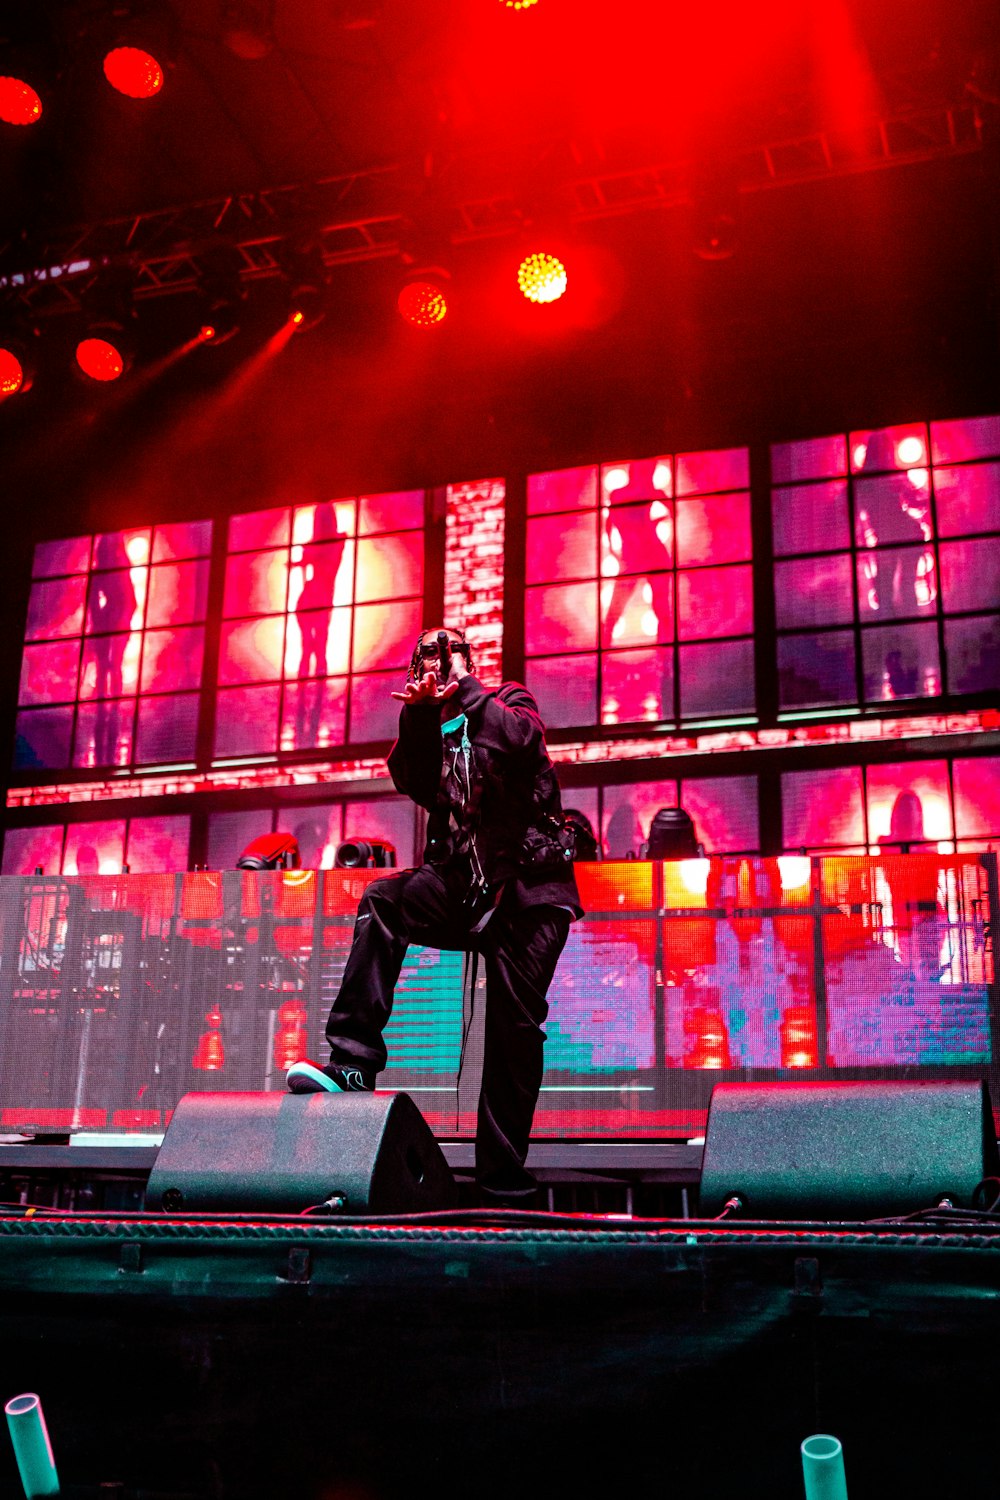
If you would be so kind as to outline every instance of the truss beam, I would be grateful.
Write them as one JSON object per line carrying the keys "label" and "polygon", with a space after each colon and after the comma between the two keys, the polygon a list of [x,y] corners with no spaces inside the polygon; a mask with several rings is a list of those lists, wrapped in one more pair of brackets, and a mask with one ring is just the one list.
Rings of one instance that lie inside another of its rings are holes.
{"label": "truss beam", "polygon": [[[398,256],[408,231],[408,196],[402,164],[393,164],[322,180],[178,206],[66,230],[34,248],[35,267],[16,267],[14,244],[0,252],[0,264],[12,267],[0,284],[39,316],[77,311],[89,286],[110,266],[130,267],[137,299],[190,292],[199,285],[207,258],[223,244],[239,252],[239,277],[249,282],[282,275],[281,245],[304,235],[318,239],[327,268]],[[885,116],[850,138],[816,130],[745,149],[734,160],[736,180],[740,193],[751,193],[978,152],[983,142],[982,103],[964,100],[960,103],[910,107]],[[569,221],[581,223],[676,207],[691,200],[692,163],[682,160],[580,171],[579,164],[604,154],[594,142],[560,142],[568,168],[558,193]],[[445,229],[453,245],[514,234],[523,228],[526,213],[514,189],[452,195]],[[469,163],[457,158],[451,169],[456,180]],[[554,150],[551,142],[538,149],[547,160]]]}

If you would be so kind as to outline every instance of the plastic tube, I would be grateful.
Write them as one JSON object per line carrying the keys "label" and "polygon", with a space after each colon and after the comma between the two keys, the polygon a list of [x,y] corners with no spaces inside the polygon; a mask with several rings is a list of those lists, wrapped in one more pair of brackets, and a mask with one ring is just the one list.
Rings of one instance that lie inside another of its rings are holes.
{"label": "plastic tube", "polygon": [[847,1500],[847,1493],[842,1444],[836,1437],[825,1434],[817,1434],[802,1440],[801,1451],[806,1500]]}
{"label": "plastic tube", "polygon": [[58,1477],[40,1398],[35,1393],[25,1393],[9,1400],[4,1407],[21,1480],[26,1497],[30,1500],[40,1497],[58,1495],[60,1490]]}

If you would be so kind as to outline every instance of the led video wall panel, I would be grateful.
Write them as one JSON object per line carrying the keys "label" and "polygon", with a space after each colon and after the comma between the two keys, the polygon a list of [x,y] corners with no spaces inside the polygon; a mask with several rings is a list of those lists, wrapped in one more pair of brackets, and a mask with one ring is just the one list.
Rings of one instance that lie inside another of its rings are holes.
{"label": "led video wall panel", "polygon": [[993,849],[1000,843],[1000,759],[996,755],[788,772],[781,777],[783,841],[786,850],[800,848],[808,852],[909,853],[932,849],[942,853]]}
{"label": "led video wall panel", "polygon": [[269,809],[212,812],[208,817],[207,865],[211,870],[232,868],[243,849],[255,838],[277,830],[293,833],[298,843],[303,868],[318,870],[332,869],[338,846],[347,841],[380,839],[394,848],[397,868],[413,867],[417,859],[416,836],[417,810],[414,803],[400,795],[332,802],[293,805]]}
{"label": "led video wall panel", "polygon": [[36,546],[20,677],[14,766],[18,771],[123,767],[190,760],[195,755],[203,664],[212,524],[206,520],[84,536]]}
{"label": "led video wall panel", "polygon": [[170,814],[163,816],[100,819],[80,822],[8,829],[4,837],[2,871],[4,875],[58,874],[88,876],[120,875],[125,866],[133,873],[156,873],[187,868],[189,861],[190,817]]}
{"label": "led video wall panel", "polygon": [[[545,1073],[534,1130],[537,1138],[644,1138],[691,1134],[702,1127],[712,1085],[721,1078],[937,1077],[995,1076],[996,992],[990,929],[998,885],[994,854],[809,858],[736,857],[666,863],[622,861],[577,866],[586,917],[574,925],[549,993]],[[302,1056],[326,1058],[323,1027],[349,952],[357,902],[376,871],[303,871],[269,874],[232,871],[169,875],[5,877],[0,882],[0,943],[11,960],[0,969],[0,1128],[14,1131],[162,1129],[176,1101],[188,1090],[280,1090],[287,1067]],[[380,1085],[411,1091],[439,1135],[473,1135],[486,995],[463,993],[463,955],[411,948],[386,1036],[391,1060]]]}
{"label": "led video wall panel", "polygon": [[525,612],[526,679],[550,727],[712,720],[755,712],[749,473],[748,451],[742,448],[617,462],[528,476]]}
{"label": "led video wall panel", "polygon": [[421,625],[424,566],[424,493],[412,491],[247,513],[230,519],[219,658],[214,752],[216,759],[329,747],[394,738],[399,708],[390,695],[407,663]]}
{"label": "led video wall panel", "polygon": [[[41,543],[35,550],[20,677],[14,767],[22,781],[32,773],[67,769],[95,772],[301,752],[394,738],[399,706],[391,699],[422,623],[424,572],[424,491],[405,491],[250,512],[229,518],[225,557],[213,557],[211,521],[149,527]],[[219,589],[207,631],[210,577]]]}
{"label": "led video wall panel", "polygon": [[771,449],[774,570],[780,709],[797,712],[992,692],[1000,688],[1000,571],[996,562],[1000,538],[1000,417],[909,425],[777,445]]}

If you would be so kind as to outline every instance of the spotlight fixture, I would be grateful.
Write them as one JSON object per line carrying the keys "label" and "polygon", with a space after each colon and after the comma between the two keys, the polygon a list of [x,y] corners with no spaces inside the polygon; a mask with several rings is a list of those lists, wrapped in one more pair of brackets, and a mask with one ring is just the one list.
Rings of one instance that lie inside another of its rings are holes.
{"label": "spotlight fixture", "polygon": [[294,834],[279,832],[262,835],[252,841],[243,851],[235,864],[238,869],[258,871],[293,868],[299,868],[301,862],[298,842]]}
{"label": "spotlight fixture", "polygon": [[706,215],[697,226],[693,246],[695,256],[706,261],[719,261],[732,258],[735,253],[737,244],[737,222],[734,214],[723,211]]}
{"label": "spotlight fixture", "polygon": [[397,302],[398,309],[403,319],[415,327],[422,329],[435,327],[445,320],[449,310],[449,303],[447,294],[448,272],[441,268],[433,267],[410,273],[399,291]]}
{"label": "spotlight fixture", "polygon": [[228,296],[221,294],[211,300],[205,312],[197,334],[201,342],[221,345],[240,333],[243,297],[239,294]]}
{"label": "spotlight fixture", "polygon": [[518,285],[523,295],[530,301],[541,304],[554,302],[563,296],[567,289],[568,280],[565,266],[557,256],[548,252],[538,251],[529,254],[522,260],[517,273]]}
{"label": "spotlight fixture", "polygon": [[713,162],[702,163],[695,168],[691,185],[693,209],[692,234],[692,250],[697,257],[705,261],[720,261],[732,258],[737,248],[741,210],[737,172],[730,161],[721,159]]}
{"label": "spotlight fixture", "polygon": [[153,97],[162,89],[164,81],[164,70],[154,55],[141,48],[132,46],[118,46],[107,52],[103,62],[103,71],[108,81],[119,93],[137,100]]}
{"label": "spotlight fixture", "polygon": [[33,87],[24,78],[2,75],[0,79],[0,121],[17,126],[25,126],[33,124],[41,117],[43,110],[41,97]]}
{"label": "spotlight fixture", "polygon": [[28,337],[16,331],[16,325],[0,336],[0,402],[13,396],[26,393],[32,386],[35,370],[35,362],[33,354],[29,347]]}
{"label": "spotlight fixture", "polygon": [[135,352],[133,290],[130,272],[123,268],[110,271],[88,289],[84,297],[84,324],[77,337],[75,353],[78,369],[91,380],[103,384],[112,383],[121,377],[130,367]]}
{"label": "spotlight fixture", "polygon": [[329,302],[329,271],[325,263],[322,247],[316,240],[281,245],[277,253],[277,258],[286,276],[288,292],[288,318],[297,331],[307,331],[317,326],[327,314]]}
{"label": "spotlight fixture", "polygon": [[648,843],[644,854],[651,860],[686,860],[705,856],[703,849],[698,841],[694,823],[689,813],[680,806],[659,808],[651,822]]}
{"label": "spotlight fixture", "polygon": [[318,325],[326,315],[327,290],[325,285],[301,284],[289,290],[289,318],[297,330],[305,331]]}
{"label": "spotlight fixture", "polygon": [[197,327],[199,340],[216,346],[226,343],[240,332],[247,292],[239,276],[245,263],[238,250],[228,243],[220,242],[209,247],[199,257],[202,273],[198,296]]}
{"label": "spotlight fixture", "polygon": [[390,842],[373,837],[366,839],[354,839],[340,844],[336,849],[334,861],[334,868],[396,868],[396,849]]}
{"label": "spotlight fixture", "polygon": [[0,399],[5,399],[22,391],[25,387],[25,375],[24,368],[18,356],[12,349],[0,345]]}
{"label": "spotlight fixture", "polygon": [[46,5],[16,5],[6,4],[0,15],[0,122],[17,127],[33,126],[40,121],[52,98],[57,84],[65,72],[66,60],[61,22],[55,14],[61,7]]}
{"label": "spotlight fixture", "polygon": [[94,325],[78,342],[76,348],[76,362],[83,374],[98,383],[109,384],[122,376],[129,362],[120,330],[112,325]]}
{"label": "spotlight fixture", "polygon": [[94,23],[93,45],[103,59],[103,71],[108,82],[118,93],[135,100],[145,100],[156,96],[164,87],[167,70],[173,64],[177,47],[176,23],[168,7],[151,0],[117,0],[108,19]]}

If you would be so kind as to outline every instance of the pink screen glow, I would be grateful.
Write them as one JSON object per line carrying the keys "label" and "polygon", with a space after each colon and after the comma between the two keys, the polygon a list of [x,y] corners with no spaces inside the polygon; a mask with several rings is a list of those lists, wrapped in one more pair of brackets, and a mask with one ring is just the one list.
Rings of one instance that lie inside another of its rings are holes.
{"label": "pink screen glow", "polygon": [[[402,492],[236,516],[230,521],[219,670],[220,685],[214,754],[221,758],[319,748],[394,737],[397,713],[384,672],[393,674],[395,688],[422,623],[423,561],[423,492]],[[359,519],[363,536],[355,537]]]}
{"label": "pink screen glow", "polygon": [[[772,450],[772,479],[801,481],[791,487],[777,482],[771,494],[775,555],[813,554],[774,564],[780,706],[786,712],[848,704],[867,705],[1000,690],[1000,628],[995,624],[1000,603],[995,559],[1000,528],[1000,465],[993,461],[1000,451],[1000,418],[934,425],[930,437],[922,423],[850,433],[843,440],[850,457],[850,485],[836,479],[832,439],[777,445]],[[849,634],[835,627],[861,626]]]}
{"label": "pink screen glow", "polygon": [[[200,689],[208,581],[207,550],[211,542],[211,525],[208,521],[122,531],[38,545],[22,661],[15,768],[72,766],[82,769],[191,758],[194,754],[198,719],[197,703],[174,694]],[[136,695],[152,695],[140,708]]]}
{"label": "pink screen glow", "polygon": [[[553,727],[593,724],[632,724],[740,714],[753,711],[753,607],[747,449],[733,449],[608,462],[600,466],[529,476],[525,616],[526,678],[537,694],[544,719]],[[730,645],[708,646],[720,637],[736,637]]]}

